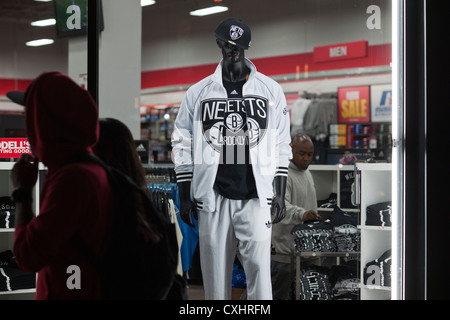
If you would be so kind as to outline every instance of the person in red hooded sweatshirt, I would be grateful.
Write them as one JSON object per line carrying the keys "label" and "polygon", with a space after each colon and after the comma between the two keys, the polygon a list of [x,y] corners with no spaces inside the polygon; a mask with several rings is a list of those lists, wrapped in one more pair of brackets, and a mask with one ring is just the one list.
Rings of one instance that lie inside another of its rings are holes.
{"label": "person in red hooded sweatshirt", "polygon": [[[93,153],[92,148],[97,142],[99,135],[98,109],[90,94],[67,76],[58,72],[47,72],[39,76],[31,83],[26,92],[10,92],[6,95],[15,102],[25,106],[25,127],[33,156],[25,153],[16,163],[11,172],[11,178],[14,188],[12,197],[16,204],[15,240],[13,250],[18,267],[27,272],[37,272],[36,299],[101,299],[102,295],[99,275],[95,268],[71,243],[71,238],[78,234],[99,258],[107,251],[112,228],[113,210],[112,190],[109,185],[105,171],[95,163],[66,163],[74,154],[82,152]],[[32,207],[32,190],[37,180],[39,160],[48,168],[41,191],[39,214],[35,216]]]}

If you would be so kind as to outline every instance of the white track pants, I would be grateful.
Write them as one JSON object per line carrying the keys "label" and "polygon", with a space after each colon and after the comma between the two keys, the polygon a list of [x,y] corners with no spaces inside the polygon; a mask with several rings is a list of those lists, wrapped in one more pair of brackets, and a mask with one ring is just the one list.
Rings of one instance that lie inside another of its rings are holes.
{"label": "white track pants", "polygon": [[259,199],[243,200],[229,200],[216,193],[216,207],[215,212],[207,212],[199,209],[198,216],[200,258],[205,296],[206,300],[231,299],[231,289],[233,264],[238,246],[247,281],[247,300],[272,300],[272,293],[270,267],[271,235],[271,223],[270,208],[261,208]]}

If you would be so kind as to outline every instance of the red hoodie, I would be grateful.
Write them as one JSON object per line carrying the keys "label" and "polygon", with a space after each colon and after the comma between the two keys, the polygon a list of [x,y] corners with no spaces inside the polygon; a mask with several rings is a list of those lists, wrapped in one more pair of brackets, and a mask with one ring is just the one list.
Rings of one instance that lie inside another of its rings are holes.
{"label": "red hoodie", "polygon": [[[102,256],[106,251],[112,226],[113,203],[112,192],[103,169],[97,165],[89,163],[64,164],[73,154],[82,151],[92,152],[91,148],[98,140],[99,131],[97,107],[89,93],[63,74],[57,72],[43,73],[30,86],[28,91],[25,112],[25,125],[32,152],[48,169],[41,192],[39,215],[26,224],[17,226],[15,232],[14,252],[17,263],[22,270],[30,272],[38,272],[36,299],[101,299],[101,291],[98,274],[95,268],[68,242],[75,233],[80,235],[97,256]],[[80,279],[80,288],[74,287]]]}

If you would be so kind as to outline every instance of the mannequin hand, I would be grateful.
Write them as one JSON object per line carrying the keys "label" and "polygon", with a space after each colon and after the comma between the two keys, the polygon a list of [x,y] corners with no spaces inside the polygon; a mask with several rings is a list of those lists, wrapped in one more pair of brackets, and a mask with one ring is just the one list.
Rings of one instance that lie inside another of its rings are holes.
{"label": "mannequin hand", "polygon": [[315,211],[313,210],[307,210],[303,215],[302,219],[303,221],[314,220],[319,220],[323,218]]}
{"label": "mannequin hand", "polygon": [[195,227],[192,217],[191,212],[193,213],[194,218],[198,220],[197,209],[196,204],[191,201],[190,195],[191,183],[189,182],[182,182],[178,184],[179,191],[180,197],[180,214],[181,218],[186,224],[190,226]]}
{"label": "mannequin hand", "polygon": [[192,215],[197,221],[198,219],[197,209],[195,203],[189,200],[190,201],[186,201],[180,202],[180,214],[181,218],[186,224],[190,226],[195,227],[195,225],[192,219]]}
{"label": "mannequin hand", "polygon": [[279,222],[284,219],[286,215],[285,196],[286,189],[287,177],[283,176],[276,176],[273,183],[274,185],[274,197],[272,198],[271,211],[272,219],[272,223],[275,224]]}
{"label": "mannequin hand", "polygon": [[37,181],[39,160],[36,158],[28,154],[22,154],[19,160],[16,162],[11,171],[10,177],[14,188],[32,189],[35,185]]}
{"label": "mannequin hand", "polygon": [[272,223],[275,224],[279,222],[285,218],[286,214],[286,208],[285,204],[284,197],[282,198],[278,196],[275,196],[272,200],[271,211],[272,219]]}

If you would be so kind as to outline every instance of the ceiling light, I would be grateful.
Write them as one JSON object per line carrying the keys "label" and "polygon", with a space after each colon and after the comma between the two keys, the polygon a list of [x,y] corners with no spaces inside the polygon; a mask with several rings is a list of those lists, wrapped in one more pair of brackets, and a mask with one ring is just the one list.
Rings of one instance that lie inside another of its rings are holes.
{"label": "ceiling light", "polygon": [[35,0],[33,1],[40,2],[49,2],[54,0]]}
{"label": "ceiling light", "polygon": [[141,0],[140,3],[141,3],[141,7],[147,6],[155,4],[155,0]]}
{"label": "ceiling light", "polygon": [[32,22],[31,21],[31,26],[43,27],[48,26],[54,25],[56,24],[56,20],[54,19],[43,19],[45,20],[40,20]]}
{"label": "ceiling light", "polygon": [[228,7],[222,6],[212,6],[214,7],[210,7],[202,9],[195,10],[190,12],[190,15],[197,16],[204,16],[217,13],[228,11]]}
{"label": "ceiling light", "polygon": [[26,42],[26,45],[29,46],[35,47],[40,46],[52,44],[54,43],[54,40],[52,39],[37,39],[39,40],[34,40]]}

